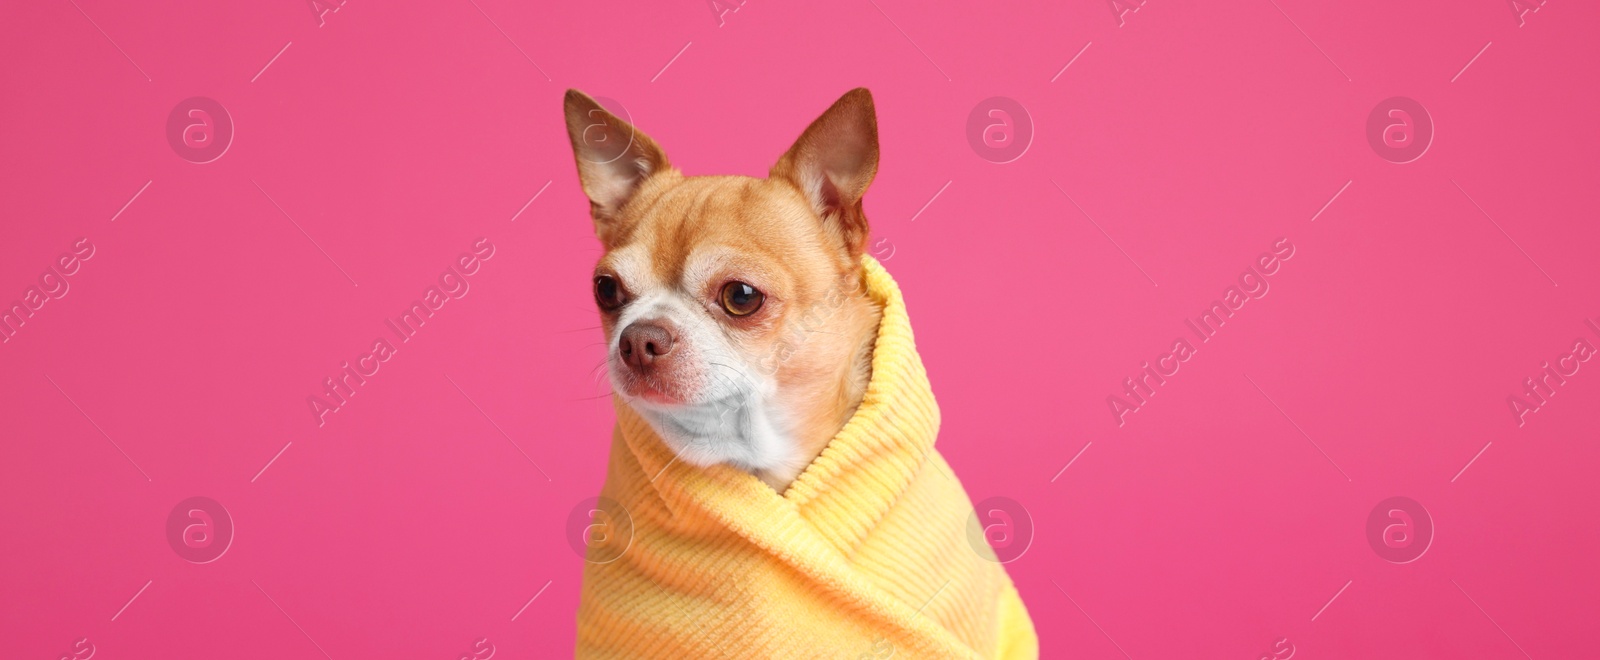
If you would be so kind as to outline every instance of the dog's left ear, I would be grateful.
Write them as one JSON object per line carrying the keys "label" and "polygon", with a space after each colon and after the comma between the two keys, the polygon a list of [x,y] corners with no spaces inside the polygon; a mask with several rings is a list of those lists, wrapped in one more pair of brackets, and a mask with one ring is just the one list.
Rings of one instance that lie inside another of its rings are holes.
{"label": "dog's left ear", "polygon": [[603,108],[594,99],[574,89],[568,89],[564,98],[564,115],[582,187],[589,200],[597,234],[603,242],[609,244],[617,215],[648,177],[671,168],[665,153],[659,145],[647,135]]}
{"label": "dog's left ear", "polygon": [[862,199],[877,170],[879,151],[874,101],[867,88],[857,88],[846,93],[810,125],[770,171],[769,177],[786,179],[796,185],[811,203],[827,229],[837,234],[852,258],[858,257],[866,250],[870,231],[862,206]]}

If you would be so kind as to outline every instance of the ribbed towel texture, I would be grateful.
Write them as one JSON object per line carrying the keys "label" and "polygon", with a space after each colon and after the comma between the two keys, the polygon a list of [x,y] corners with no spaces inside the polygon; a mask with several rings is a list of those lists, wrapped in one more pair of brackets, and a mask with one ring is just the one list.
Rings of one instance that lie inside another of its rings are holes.
{"label": "ribbed towel texture", "polygon": [[730,466],[698,467],[677,460],[644,420],[620,400],[603,497],[623,510],[632,532],[624,550],[614,545],[589,547],[578,612],[577,657],[586,658],[1035,658],[1038,654],[1037,634],[1013,584],[985,545],[968,541],[972,502],[934,446],[940,419],[897,284],[875,259],[862,256],[867,293],[883,305],[869,383],[861,407],[783,495],[748,473]]}

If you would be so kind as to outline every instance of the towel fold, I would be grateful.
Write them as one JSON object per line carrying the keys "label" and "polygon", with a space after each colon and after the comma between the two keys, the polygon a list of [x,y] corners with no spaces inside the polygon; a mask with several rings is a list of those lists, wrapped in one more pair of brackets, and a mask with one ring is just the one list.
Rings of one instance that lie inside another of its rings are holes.
{"label": "towel fold", "polygon": [[939,427],[939,411],[917,352],[898,286],[876,260],[862,256],[866,291],[883,306],[867,389],[857,412],[783,495],[748,473],[725,464],[703,469],[678,460],[644,420],[620,400],[615,401],[617,420],[600,507],[613,524],[611,543],[589,546],[577,619],[577,656],[583,658],[839,657],[846,658],[1037,658],[1037,634],[1013,584],[986,544],[968,542],[973,504],[933,444]]}

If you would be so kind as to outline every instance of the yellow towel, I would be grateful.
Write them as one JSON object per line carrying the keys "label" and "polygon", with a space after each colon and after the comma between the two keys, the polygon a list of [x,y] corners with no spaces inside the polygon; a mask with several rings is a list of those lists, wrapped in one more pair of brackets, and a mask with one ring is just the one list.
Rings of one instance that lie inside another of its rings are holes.
{"label": "yellow towel", "polygon": [[898,286],[874,258],[863,256],[867,292],[884,306],[868,386],[860,409],[786,492],[780,495],[751,474],[730,466],[697,467],[678,461],[642,418],[619,400],[606,483],[594,516],[597,543],[589,546],[578,613],[578,658],[1034,658],[1039,653],[1035,631],[1013,583],[985,545],[968,542],[973,505],[947,464],[933,448],[940,415],[919,357]]}

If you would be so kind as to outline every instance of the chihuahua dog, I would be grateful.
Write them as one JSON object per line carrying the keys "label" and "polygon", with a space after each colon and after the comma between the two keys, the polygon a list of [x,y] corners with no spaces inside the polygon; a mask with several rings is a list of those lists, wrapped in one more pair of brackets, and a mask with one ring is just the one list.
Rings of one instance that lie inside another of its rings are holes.
{"label": "chihuahua dog", "polygon": [[569,89],[564,100],[565,119],[581,182],[604,253],[594,270],[593,291],[607,342],[609,378],[614,392],[645,419],[682,461],[701,466],[728,463],[749,471],[782,494],[854,414],[867,386],[881,308],[863,291],[860,260],[870,236],[861,201],[876,172],[879,157],[875,110],[870,92],[860,87],[845,94],[808,127],[762,179],[743,176],[685,176],[674,168],[658,143],[581,92]]}

